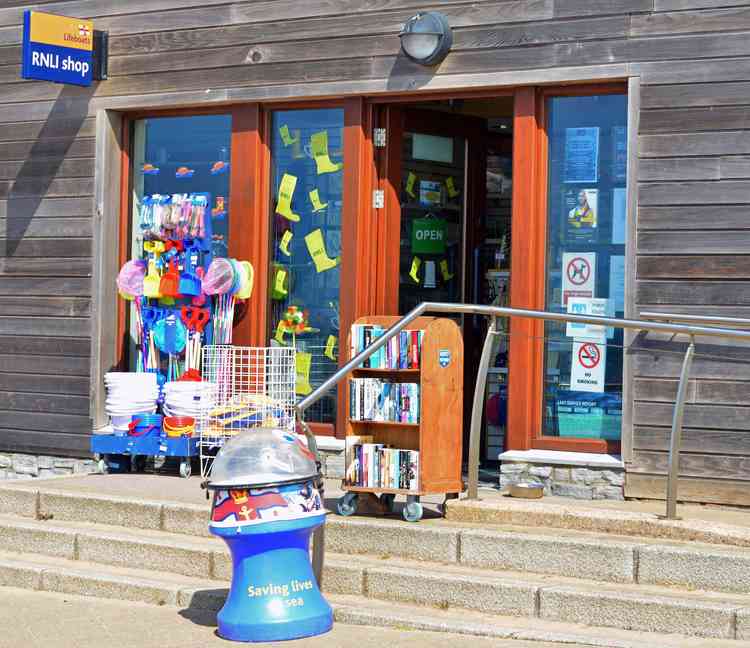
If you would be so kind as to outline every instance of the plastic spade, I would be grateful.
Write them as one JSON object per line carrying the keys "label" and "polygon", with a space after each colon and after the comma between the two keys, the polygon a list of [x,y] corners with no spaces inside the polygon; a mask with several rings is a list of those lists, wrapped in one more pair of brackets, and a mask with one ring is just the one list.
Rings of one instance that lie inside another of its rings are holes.
{"label": "plastic spade", "polygon": [[171,297],[179,297],[180,295],[179,289],[180,279],[175,259],[174,258],[170,260],[168,271],[162,276],[159,289],[162,294]]}

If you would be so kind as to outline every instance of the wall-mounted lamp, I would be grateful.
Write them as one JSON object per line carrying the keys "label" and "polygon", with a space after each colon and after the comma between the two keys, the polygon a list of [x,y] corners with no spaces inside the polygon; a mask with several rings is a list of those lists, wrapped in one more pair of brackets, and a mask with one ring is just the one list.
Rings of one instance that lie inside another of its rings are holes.
{"label": "wall-mounted lamp", "polygon": [[401,47],[407,57],[419,64],[428,66],[440,63],[447,55],[452,45],[453,40],[452,31],[446,17],[438,12],[419,13],[407,20],[399,34],[401,41]]}

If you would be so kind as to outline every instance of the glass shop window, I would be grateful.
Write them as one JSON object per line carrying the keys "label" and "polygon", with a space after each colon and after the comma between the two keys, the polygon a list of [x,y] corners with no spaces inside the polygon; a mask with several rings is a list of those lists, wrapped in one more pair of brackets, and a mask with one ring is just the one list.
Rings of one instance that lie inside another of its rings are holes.
{"label": "glass shop window", "polygon": [[[131,258],[149,263],[147,275],[156,287],[170,270],[168,259],[175,241],[189,248],[174,256],[175,266],[181,272],[195,272],[197,276],[208,265],[212,257],[228,257],[231,115],[217,114],[139,119],[134,122],[132,133],[132,180]],[[140,338],[137,308],[130,308],[130,370],[142,369],[151,354]],[[162,295],[148,302],[159,307],[176,308],[191,301],[185,298],[175,299]],[[186,271],[183,260],[189,258],[191,265]],[[184,367],[174,367],[175,372],[181,371]]]}
{"label": "glass shop window", "polygon": [[[296,348],[297,375],[296,390],[298,398],[305,396],[336,371],[340,349],[339,306],[341,255],[344,109],[316,109],[312,110],[278,111],[273,114],[271,184],[271,267],[269,272],[271,307],[270,337],[272,345],[290,345]],[[336,419],[336,392],[322,399],[309,410],[309,420],[334,424]]]}
{"label": "glass shop window", "polygon": [[[627,170],[627,96],[620,94],[552,98],[548,100],[549,182],[548,188],[546,309],[551,311],[624,317],[625,247],[627,232],[626,174]],[[618,442],[621,436],[623,364],[623,330],[614,328],[547,322],[545,326],[545,397],[542,435],[547,436],[603,439]]]}

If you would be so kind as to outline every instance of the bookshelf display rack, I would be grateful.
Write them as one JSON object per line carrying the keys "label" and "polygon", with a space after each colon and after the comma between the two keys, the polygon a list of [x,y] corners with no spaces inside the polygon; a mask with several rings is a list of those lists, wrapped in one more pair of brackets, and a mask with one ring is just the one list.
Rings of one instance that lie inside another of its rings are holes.
{"label": "bookshelf display rack", "polygon": [[[385,510],[393,511],[395,496],[406,495],[406,505],[403,510],[403,517],[408,521],[418,521],[422,516],[421,495],[443,494],[448,499],[457,496],[463,489],[462,475],[463,405],[463,342],[460,329],[454,320],[445,318],[423,317],[416,320],[407,328],[423,332],[418,369],[381,369],[361,367],[353,371],[347,381],[346,398],[346,420],[345,477],[341,485],[345,493],[337,503],[337,513],[348,516],[356,512],[360,494],[379,494],[380,503]],[[371,437],[373,443],[396,449],[418,451],[418,466],[414,483],[416,488],[389,488],[362,486],[350,483],[352,457],[350,451],[351,437]],[[419,416],[416,424],[387,421],[353,420],[350,414],[351,381],[358,378],[379,378],[398,383],[417,383],[419,387]],[[378,326],[387,329],[399,320],[399,316],[371,316],[358,319],[354,325]],[[351,348],[351,332],[348,348]]]}

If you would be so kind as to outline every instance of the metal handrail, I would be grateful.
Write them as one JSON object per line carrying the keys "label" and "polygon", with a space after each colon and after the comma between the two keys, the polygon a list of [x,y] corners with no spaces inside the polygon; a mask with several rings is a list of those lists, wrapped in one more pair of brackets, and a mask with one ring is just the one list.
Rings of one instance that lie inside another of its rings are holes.
{"label": "metal handrail", "polygon": [[647,312],[642,311],[640,314],[641,318],[648,320],[653,320],[670,322],[689,323],[714,324],[750,328],[750,319],[746,319],[720,316],[710,318],[697,315],[654,312],[649,311]]}
{"label": "metal handrail", "polygon": [[467,495],[470,499],[477,499],[479,467],[479,438],[482,404],[486,387],[487,374],[492,346],[491,337],[497,334],[495,319],[499,317],[517,317],[564,322],[590,324],[612,327],[662,332],[688,336],[690,340],[684,359],[674,411],[671,435],[666,518],[676,519],[677,480],[682,423],[687,382],[694,352],[694,338],[698,336],[750,340],[750,331],[700,325],[696,323],[716,321],[709,318],[687,316],[693,324],[626,319],[589,315],[580,315],[518,308],[433,302],[423,302],[408,313],[388,329],[374,342],[341,367],[331,376],[296,405],[296,413],[302,421],[305,411],[353,370],[361,366],[363,361],[371,356],[414,320],[426,313],[444,313],[482,315],[491,318],[481,357],[474,394],[470,429],[469,468]]}

